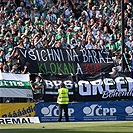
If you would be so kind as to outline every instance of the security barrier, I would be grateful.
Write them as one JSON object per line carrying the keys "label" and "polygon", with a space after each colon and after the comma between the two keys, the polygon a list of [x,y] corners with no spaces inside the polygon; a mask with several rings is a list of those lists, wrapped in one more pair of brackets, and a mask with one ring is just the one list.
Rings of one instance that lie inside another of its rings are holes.
{"label": "security barrier", "polygon": [[0,104],[0,118],[13,117],[34,117],[35,115],[35,104],[33,103],[7,103],[3,104]]}
{"label": "security barrier", "polygon": [[[93,102],[85,102],[73,103],[69,103],[68,109],[69,117],[69,118],[71,122],[88,121],[122,121],[133,120],[133,102],[132,100],[130,101],[111,101]],[[39,118],[41,123],[42,122],[46,122],[57,121],[58,117],[58,106],[56,103],[44,102],[40,102],[35,105],[36,110],[36,114]],[[63,121],[65,121],[64,112],[63,114]]]}

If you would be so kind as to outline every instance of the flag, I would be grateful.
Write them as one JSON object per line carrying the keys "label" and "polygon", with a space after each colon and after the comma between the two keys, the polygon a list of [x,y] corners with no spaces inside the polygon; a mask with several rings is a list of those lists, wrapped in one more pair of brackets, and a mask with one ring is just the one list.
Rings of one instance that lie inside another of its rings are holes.
{"label": "flag", "polygon": [[30,85],[30,81],[29,74],[21,74],[5,73],[1,73],[0,71],[0,97],[10,97],[25,98],[33,98],[32,90]]}

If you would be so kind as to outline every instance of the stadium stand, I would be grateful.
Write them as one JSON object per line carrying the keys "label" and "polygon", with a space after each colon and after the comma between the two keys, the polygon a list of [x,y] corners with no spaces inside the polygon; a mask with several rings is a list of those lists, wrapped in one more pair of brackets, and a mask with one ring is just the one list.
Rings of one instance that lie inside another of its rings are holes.
{"label": "stadium stand", "polygon": [[[0,68],[2,72],[21,73],[28,73],[26,65],[23,69],[20,63],[20,57],[18,53],[17,48],[27,49],[42,48],[52,48],[75,49],[91,49],[110,50],[113,54],[113,59],[117,68],[121,73],[122,69],[122,40],[121,29],[122,25],[121,14],[121,0],[19,0],[1,0],[0,5]],[[124,12],[125,18],[125,58],[128,65],[127,72],[129,67],[130,69],[133,56],[133,0],[125,0],[124,6],[125,10]]]}

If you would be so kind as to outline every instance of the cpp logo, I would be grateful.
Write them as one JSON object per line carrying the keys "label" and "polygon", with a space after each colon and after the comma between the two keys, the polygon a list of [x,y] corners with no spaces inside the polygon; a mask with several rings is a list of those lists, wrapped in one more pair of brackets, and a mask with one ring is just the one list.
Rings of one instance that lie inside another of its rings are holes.
{"label": "cpp logo", "polygon": [[[58,106],[54,105],[49,105],[48,107],[44,107],[41,109],[41,113],[45,116],[54,116],[52,115],[57,116],[58,116],[58,112],[59,112]],[[70,116],[74,113],[74,109],[72,108],[68,108],[68,115]],[[63,114],[64,117],[64,110],[62,114]]]}
{"label": "cpp logo", "polygon": [[86,115],[87,116],[96,116],[94,115],[101,116],[107,116],[108,113],[110,116],[113,116],[115,112],[116,114],[116,108],[102,108],[102,106],[97,104],[94,104],[89,107],[85,107],[83,110],[83,111]]}
{"label": "cpp logo", "polygon": [[133,117],[133,106],[128,106],[125,108],[125,112],[129,115],[132,115]]}

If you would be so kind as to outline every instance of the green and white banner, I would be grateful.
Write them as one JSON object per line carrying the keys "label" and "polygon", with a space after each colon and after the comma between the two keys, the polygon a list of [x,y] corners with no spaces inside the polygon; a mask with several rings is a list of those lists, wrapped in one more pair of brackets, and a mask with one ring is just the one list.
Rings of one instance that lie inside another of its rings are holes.
{"label": "green and white banner", "polygon": [[1,73],[0,71],[0,97],[10,97],[25,98],[33,98],[32,89],[31,91],[30,82],[29,74],[21,74],[5,73]]}

